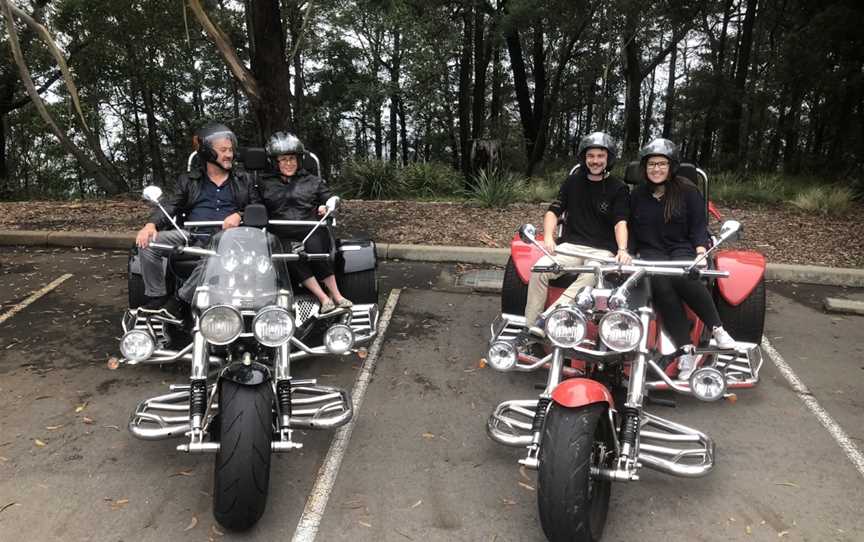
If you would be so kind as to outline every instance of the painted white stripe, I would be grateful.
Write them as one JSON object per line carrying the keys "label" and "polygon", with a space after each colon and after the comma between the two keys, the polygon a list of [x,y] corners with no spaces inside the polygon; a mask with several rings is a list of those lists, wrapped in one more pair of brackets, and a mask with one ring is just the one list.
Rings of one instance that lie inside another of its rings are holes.
{"label": "painted white stripe", "polygon": [[368,386],[370,382],[387,328],[401,293],[401,289],[392,289],[380,319],[378,334],[371,347],[368,355],[356,379],[352,392],[353,416],[349,422],[338,430],[334,436],[326,456],[318,472],[317,478],[300,519],[292,541],[297,542],[313,542],[316,536],[328,501],[334,485]]}
{"label": "painted white stripe", "polygon": [[0,324],[6,321],[31,304],[39,299],[59,286],[74,275],[70,274],[64,274],[47,285],[31,294],[22,301],[0,316]]}
{"label": "painted white stripe", "polygon": [[786,379],[801,400],[832,436],[861,475],[864,477],[864,456],[845,432],[819,404],[809,390],[764,335],[761,346],[780,372]]}

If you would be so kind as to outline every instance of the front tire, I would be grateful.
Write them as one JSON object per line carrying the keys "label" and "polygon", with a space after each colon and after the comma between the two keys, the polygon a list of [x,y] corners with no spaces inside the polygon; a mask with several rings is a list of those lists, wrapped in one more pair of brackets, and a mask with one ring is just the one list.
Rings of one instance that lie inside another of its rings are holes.
{"label": "front tire", "polygon": [[760,344],[763,335],[766,309],[766,297],[765,282],[764,275],[747,297],[737,306],[731,305],[724,300],[719,290],[715,290],[716,305],[721,320],[725,329],[735,340]]}
{"label": "front tire", "polygon": [[513,258],[509,257],[505,269],[501,294],[501,309],[502,313],[518,315],[524,315],[527,302],[528,287],[519,276]]}
{"label": "front tire", "polygon": [[607,516],[611,491],[611,481],[592,478],[590,473],[591,465],[600,465],[602,458],[613,452],[613,445],[609,425],[606,420],[607,404],[599,403],[577,408],[567,408],[553,402],[545,420],[539,455],[538,484],[538,504],[541,523],[546,537],[552,542],[595,542],[601,539]]}
{"label": "front tire", "polygon": [[273,395],[269,380],[256,386],[246,386],[224,379],[220,384],[219,402],[220,412],[216,420],[221,443],[220,449],[215,458],[213,512],[215,518],[225,528],[235,531],[242,531],[251,528],[260,518],[265,510],[269,486],[271,449]]}

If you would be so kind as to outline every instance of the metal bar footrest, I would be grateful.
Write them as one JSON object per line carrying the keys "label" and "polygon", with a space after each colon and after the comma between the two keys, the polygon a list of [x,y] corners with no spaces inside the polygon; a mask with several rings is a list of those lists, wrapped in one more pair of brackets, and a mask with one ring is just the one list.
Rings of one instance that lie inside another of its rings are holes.
{"label": "metal bar footrest", "polygon": [[[727,389],[753,388],[759,383],[759,375],[764,361],[760,345],[753,343],[738,342],[737,350],[724,350],[716,348],[713,344],[707,348],[696,350],[696,354],[708,357],[702,365],[714,367],[726,375],[726,383]],[[650,381],[646,382],[646,387],[650,390],[667,390],[672,387],[662,377],[661,380]],[[689,382],[683,381],[675,381],[675,391],[682,393],[691,393]]]}
{"label": "metal bar footrest", "polygon": [[643,412],[638,458],[639,462],[650,468],[673,475],[683,477],[704,477],[713,468],[715,448],[713,440],[704,433],[684,425]]}
{"label": "metal bar footrest", "polygon": [[353,414],[353,407],[351,398],[348,392],[340,388],[316,385],[292,385],[291,392],[291,402],[292,408],[289,424],[291,428],[316,429],[328,429],[342,426],[350,420]]}
{"label": "metal bar footrest", "polygon": [[532,443],[533,436],[532,427],[538,403],[538,399],[529,399],[527,400],[510,400],[500,403],[490,416],[487,422],[487,434],[496,442],[509,446],[518,447],[527,446]]}
{"label": "metal bar footrest", "polygon": [[182,436],[190,430],[189,409],[189,399],[190,393],[188,389],[181,390],[153,397],[140,402],[131,416],[128,425],[129,431],[136,437],[143,440],[158,440],[175,437]]}
{"label": "metal bar footrest", "polygon": [[496,340],[511,341],[515,340],[526,327],[526,320],[524,316],[502,313],[492,323],[490,327],[491,335],[490,344]]}
{"label": "metal bar footrest", "polygon": [[351,317],[350,326],[355,334],[355,339],[357,342],[369,340],[377,334],[378,312],[378,307],[374,304],[359,304],[351,307]]}

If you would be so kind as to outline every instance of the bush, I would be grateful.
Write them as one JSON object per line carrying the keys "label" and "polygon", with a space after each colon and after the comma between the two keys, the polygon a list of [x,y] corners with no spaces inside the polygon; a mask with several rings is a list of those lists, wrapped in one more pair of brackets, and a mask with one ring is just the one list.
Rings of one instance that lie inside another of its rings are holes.
{"label": "bush", "polygon": [[813,187],[801,192],[791,200],[791,204],[805,211],[816,212],[827,215],[842,214],[846,212],[851,208],[855,195],[854,191],[851,188],[832,185],[820,186]]}
{"label": "bush", "polygon": [[550,174],[543,177],[533,177],[522,183],[518,196],[518,200],[532,203],[550,202],[554,200],[559,192],[560,186],[568,173],[564,171],[559,174]]}
{"label": "bush", "polygon": [[351,160],[346,163],[334,183],[335,190],[343,197],[351,199],[394,199],[404,194],[404,186],[396,165],[388,161],[376,160]]}
{"label": "bush", "polygon": [[447,197],[452,197],[459,194],[462,189],[462,177],[460,173],[448,165],[440,162],[413,162],[401,169],[400,173],[404,189],[409,196],[419,198],[428,198],[440,196]]}
{"label": "bush", "polygon": [[466,197],[477,202],[481,205],[488,208],[503,208],[517,200],[523,184],[517,175],[511,172],[493,169],[488,171],[482,169],[469,181],[469,186],[464,192]]}
{"label": "bush", "polygon": [[749,179],[745,179],[735,172],[722,172],[709,177],[710,187],[710,197],[714,202],[733,203],[749,202],[758,203],[780,203],[787,200],[793,193],[793,187],[777,174],[759,174]]}

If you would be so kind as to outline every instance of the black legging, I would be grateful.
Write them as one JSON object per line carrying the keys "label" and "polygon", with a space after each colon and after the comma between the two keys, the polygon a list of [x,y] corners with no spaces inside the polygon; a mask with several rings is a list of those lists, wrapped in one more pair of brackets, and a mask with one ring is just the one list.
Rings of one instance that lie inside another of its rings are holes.
{"label": "black legging", "polygon": [[[323,261],[293,262],[288,262],[288,270],[294,280],[300,283],[313,276],[320,281],[329,276],[334,274],[332,262],[328,260]],[[305,243],[305,253],[328,253],[330,249],[330,241],[326,229],[321,225]],[[287,251],[291,241],[299,242],[308,234],[310,227],[281,227],[273,231],[280,239]]]}
{"label": "black legging", "polygon": [[717,309],[709,292],[703,282],[684,277],[654,276],[651,279],[653,300],[657,311],[663,320],[664,326],[670,334],[677,347],[692,343],[690,336],[690,326],[682,303],[682,299],[709,328],[722,325]]}

